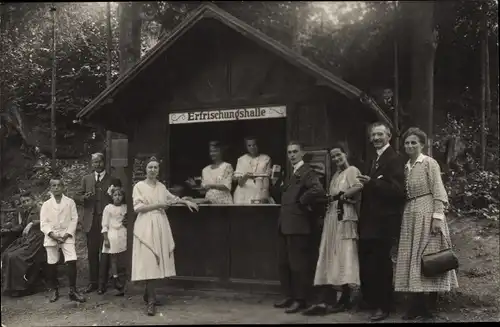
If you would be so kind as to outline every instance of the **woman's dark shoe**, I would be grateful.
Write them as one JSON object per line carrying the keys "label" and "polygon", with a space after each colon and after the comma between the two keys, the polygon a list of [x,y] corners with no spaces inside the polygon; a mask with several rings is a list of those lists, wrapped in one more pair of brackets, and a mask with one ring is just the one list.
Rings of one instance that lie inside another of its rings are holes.
{"label": "woman's dark shoe", "polygon": [[279,302],[274,303],[274,307],[277,308],[286,308],[290,307],[293,303],[294,302],[293,299],[289,298],[286,298],[286,299],[278,301]]}
{"label": "woman's dark shoe", "polygon": [[87,294],[95,291],[98,290],[98,285],[94,283],[90,283],[84,291],[84,293],[86,293]]}
{"label": "woman's dark shoe", "polygon": [[302,301],[294,301],[285,311],[285,313],[290,314],[297,313],[302,310],[306,308],[306,304]]}
{"label": "woman's dark shoe", "polygon": [[152,302],[148,302],[147,307],[147,315],[150,316],[154,316],[156,313],[156,307],[154,301],[150,301]]}
{"label": "woman's dark shoe", "polygon": [[351,293],[349,289],[344,288],[344,290],[338,302],[332,307],[328,310],[328,313],[338,313],[348,311],[352,306],[350,298],[351,298]]}
{"label": "woman's dark shoe", "polygon": [[59,293],[58,289],[49,289],[49,302],[54,303],[52,302],[56,302],[59,298]]}
{"label": "woman's dark shoe", "polygon": [[[147,292],[145,292],[143,296],[143,300],[146,304],[147,303],[149,302],[149,298]],[[154,303],[156,306],[160,306],[161,302],[160,301],[156,299]],[[119,296],[121,296],[120,294]]]}
{"label": "woman's dark shoe", "polygon": [[343,303],[339,301],[337,304],[330,308],[329,308],[327,313],[333,313],[331,314],[338,313],[348,311],[351,307],[350,303]]}
{"label": "woman's dark shoe", "polygon": [[370,318],[370,320],[374,322],[379,321],[381,321],[387,319],[389,316],[389,312],[385,311],[384,311],[381,309],[377,309],[377,310]]}
{"label": "woman's dark shoe", "polygon": [[69,293],[69,297],[71,301],[75,301],[81,303],[83,303],[87,300],[79,293],[78,293],[74,287],[71,287]]}
{"label": "woman's dark shoe", "polygon": [[311,306],[302,312],[303,315],[308,316],[322,316],[326,314],[327,314],[328,306],[324,303],[319,303],[321,304],[316,304]]}

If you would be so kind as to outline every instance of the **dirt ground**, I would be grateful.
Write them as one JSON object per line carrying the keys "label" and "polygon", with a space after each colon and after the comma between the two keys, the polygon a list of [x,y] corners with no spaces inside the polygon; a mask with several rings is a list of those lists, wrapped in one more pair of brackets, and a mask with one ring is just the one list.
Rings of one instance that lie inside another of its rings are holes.
{"label": "dirt ground", "polygon": [[[158,308],[158,314],[154,317],[146,316],[140,287],[131,287],[126,297],[118,298],[109,293],[103,296],[92,294],[84,304],[70,303],[66,295],[66,289],[61,290],[62,297],[57,303],[48,303],[45,292],[22,298],[10,298],[2,295],[1,312],[2,325],[7,327],[44,326],[162,325],[175,324],[227,324],[246,323],[250,324],[325,323],[361,323],[369,321],[367,313],[353,312],[336,314],[323,317],[306,317],[299,314],[289,315],[271,306],[277,296],[215,291],[188,291],[165,288],[159,290],[164,305]],[[440,322],[463,322],[500,321],[499,234],[498,222],[463,218],[451,220],[450,227],[454,246],[461,264],[458,274],[460,288],[440,298]],[[77,250],[79,257],[78,264],[80,280],[78,286],[85,287],[86,267],[84,239],[82,235],[77,235]],[[385,322],[401,322],[402,312],[396,312]]]}
{"label": "dirt ground", "polygon": [[[282,310],[274,309],[271,304],[277,297],[239,294],[224,292],[175,291],[159,297],[165,304],[158,308],[157,316],[151,317],[145,315],[145,308],[139,293],[127,297],[117,298],[110,293],[103,296],[93,295],[89,297],[87,302],[83,304],[70,303],[65,295],[57,303],[49,303],[43,293],[22,299],[2,299],[2,324],[7,327],[44,326],[95,326],[193,324],[266,324],[333,323],[361,323],[369,321],[367,313],[354,312],[331,315],[323,317],[306,317],[300,314],[285,314]],[[465,309],[442,312],[436,322],[460,322],[495,321],[499,320],[498,312],[487,309]],[[401,313],[394,313],[386,322],[401,322]]]}

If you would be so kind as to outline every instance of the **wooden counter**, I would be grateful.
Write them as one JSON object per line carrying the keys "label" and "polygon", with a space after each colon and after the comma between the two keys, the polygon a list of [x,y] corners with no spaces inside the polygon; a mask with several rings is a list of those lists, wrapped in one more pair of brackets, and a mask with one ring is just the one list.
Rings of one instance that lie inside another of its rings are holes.
{"label": "wooden counter", "polygon": [[180,206],[170,207],[167,212],[176,245],[175,252],[175,259],[177,275],[174,280],[186,287],[202,288],[207,287],[236,288],[251,290],[264,290],[273,292],[278,290],[277,244],[278,232],[277,220],[279,215],[280,206],[273,204],[237,205],[217,205],[201,204],[198,212],[190,212],[187,208]]}

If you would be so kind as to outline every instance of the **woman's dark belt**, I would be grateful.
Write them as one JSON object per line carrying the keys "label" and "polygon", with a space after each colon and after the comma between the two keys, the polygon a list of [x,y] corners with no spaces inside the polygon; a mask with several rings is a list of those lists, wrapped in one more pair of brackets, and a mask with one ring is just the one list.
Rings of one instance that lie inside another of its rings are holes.
{"label": "woman's dark belt", "polygon": [[415,199],[429,195],[433,194],[430,192],[428,193],[427,193],[411,197],[408,197],[407,195],[406,201],[410,201]]}

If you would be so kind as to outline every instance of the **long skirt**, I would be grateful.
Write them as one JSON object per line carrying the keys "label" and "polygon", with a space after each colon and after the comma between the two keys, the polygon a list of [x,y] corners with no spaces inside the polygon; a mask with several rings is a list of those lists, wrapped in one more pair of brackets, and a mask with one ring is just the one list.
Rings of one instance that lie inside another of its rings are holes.
{"label": "long skirt", "polygon": [[46,254],[43,246],[44,234],[39,230],[30,230],[27,236],[19,238],[6,249],[2,256],[3,292],[23,291],[28,290],[36,280],[45,261]]}
{"label": "long skirt", "polygon": [[345,284],[356,286],[360,285],[359,270],[357,235],[357,221],[353,220],[346,220],[338,221],[337,214],[336,204],[328,210],[324,223],[317,264],[314,281],[314,285],[328,285],[341,286]]}
{"label": "long skirt", "polygon": [[133,281],[160,279],[176,275],[174,256],[174,251],[175,245],[167,216],[163,210],[156,210],[145,213],[140,213],[135,222],[134,226],[131,279]]}
{"label": "long skirt", "polygon": [[428,242],[428,246],[425,249],[425,254],[437,252],[451,246],[451,242],[450,235],[446,220],[443,221],[443,235],[431,235],[431,225],[433,210],[433,200],[432,195],[428,195],[409,201],[405,206],[401,227],[400,237],[395,275],[395,290],[399,292],[439,292],[448,291],[452,288],[458,287],[457,277],[455,270],[450,271],[440,276],[430,278],[422,275],[421,270],[421,259],[424,252],[424,248]]}

